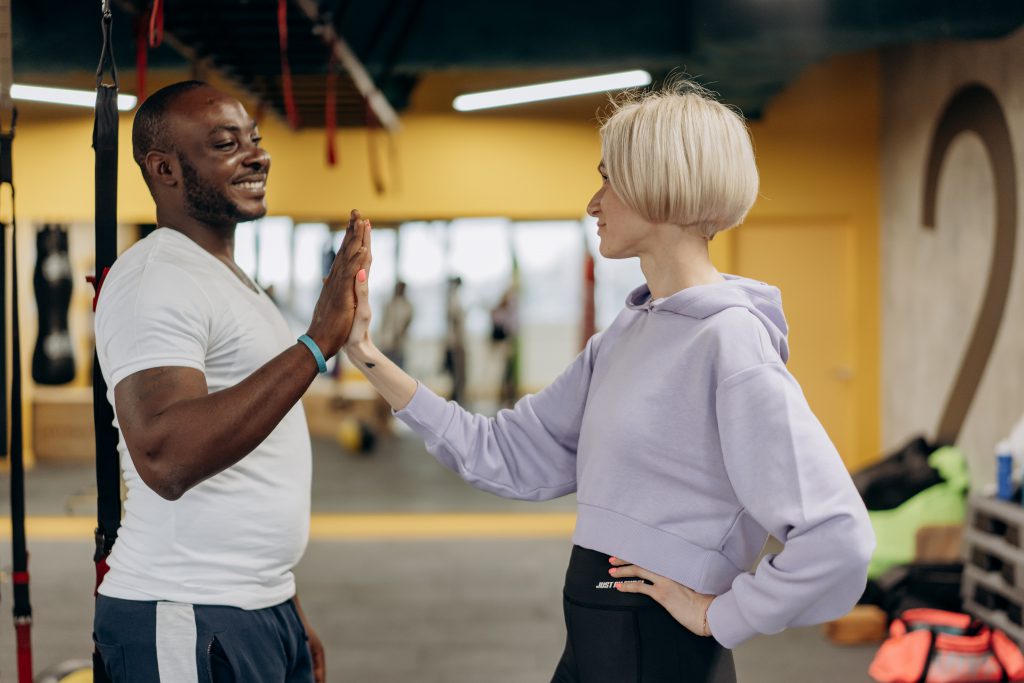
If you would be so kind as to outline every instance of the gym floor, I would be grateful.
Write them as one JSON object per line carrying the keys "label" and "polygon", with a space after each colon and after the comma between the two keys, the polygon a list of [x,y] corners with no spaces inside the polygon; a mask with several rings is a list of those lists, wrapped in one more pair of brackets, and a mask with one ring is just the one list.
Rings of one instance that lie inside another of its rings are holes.
{"label": "gym floor", "polygon": [[[383,683],[535,683],[548,681],[565,642],[559,591],[569,550],[574,501],[571,497],[539,504],[504,500],[472,489],[429,457],[418,440],[404,432],[381,442],[371,456],[353,456],[331,441],[314,440],[313,522],[309,547],[296,571],[303,607],[327,647],[329,681]],[[27,473],[28,515],[34,522],[29,540],[35,671],[40,673],[70,660],[87,660],[90,655],[93,576],[91,530],[96,509],[92,465],[39,465]],[[828,643],[817,626],[751,640],[734,651],[741,683],[864,683],[876,646],[839,647]],[[9,530],[0,528],[3,614],[0,620],[0,681],[16,681],[14,635],[9,613],[11,604]],[[1,475],[0,486],[8,490],[8,478]]]}

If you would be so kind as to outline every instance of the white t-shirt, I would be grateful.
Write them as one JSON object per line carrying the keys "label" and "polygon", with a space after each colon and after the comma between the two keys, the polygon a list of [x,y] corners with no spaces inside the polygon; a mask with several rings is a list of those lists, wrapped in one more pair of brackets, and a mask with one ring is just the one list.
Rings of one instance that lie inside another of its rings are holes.
{"label": "white t-shirt", "polygon": [[[110,570],[98,590],[104,596],[134,600],[158,600],[259,609],[281,603],[296,594],[292,569],[306,548],[309,526],[311,477],[311,446],[303,408],[299,402],[257,448],[231,467],[192,488],[176,501],[163,500],[141,480],[122,437],[118,448],[127,490],[122,526],[109,561]],[[295,342],[280,312],[265,293],[251,290],[222,262],[180,232],[162,227],[126,251],[110,270],[101,290],[95,324],[97,350],[111,405],[115,405],[114,387],[124,378],[141,370],[169,366],[190,367],[204,372],[210,393],[234,386]]]}

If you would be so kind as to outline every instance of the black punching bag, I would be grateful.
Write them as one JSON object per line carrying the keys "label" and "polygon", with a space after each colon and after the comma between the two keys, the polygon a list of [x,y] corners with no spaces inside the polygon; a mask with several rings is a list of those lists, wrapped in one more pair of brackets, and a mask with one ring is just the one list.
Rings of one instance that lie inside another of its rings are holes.
{"label": "black punching bag", "polygon": [[37,234],[37,257],[34,275],[34,288],[38,311],[39,328],[32,361],[32,377],[37,384],[57,385],[69,382],[75,377],[75,368],[72,343],[68,328],[68,312],[72,290],[71,268],[68,253],[68,233],[59,225],[45,225]]}

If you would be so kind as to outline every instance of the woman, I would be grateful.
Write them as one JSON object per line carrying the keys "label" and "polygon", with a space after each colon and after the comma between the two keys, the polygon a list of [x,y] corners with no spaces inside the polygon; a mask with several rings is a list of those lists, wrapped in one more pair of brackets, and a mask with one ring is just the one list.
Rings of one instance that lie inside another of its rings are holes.
{"label": "woman", "polygon": [[[541,500],[578,492],[578,516],[564,590],[567,643],[553,681],[734,681],[730,649],[754,635],[825,621],[846,613],[861,594],[874,541],[865,510],[836,451],[787,369],[787,327],[776,287],[718,272],[709,259],[708,242],[715,234],[741,222],[756,198],[758,179],[749,134],[740,116],[691,83],[682,81],[658,93],[622,102],[602,127],[601,186],[586,209],[597,221],[601,255],[610,258],[639,257],[646,282],[627,297],[626,306],[609,328],[593,337],[568,369],[547,388],[488,419],[443,400],[386,360],[368,337],[370,315],[365,271],[357,277],[358,311],[346,352],[439,461],[478,488],[511,498]],[[785,543],[783,552],[763,558],[753,574],[750,570],[770,533]]]}

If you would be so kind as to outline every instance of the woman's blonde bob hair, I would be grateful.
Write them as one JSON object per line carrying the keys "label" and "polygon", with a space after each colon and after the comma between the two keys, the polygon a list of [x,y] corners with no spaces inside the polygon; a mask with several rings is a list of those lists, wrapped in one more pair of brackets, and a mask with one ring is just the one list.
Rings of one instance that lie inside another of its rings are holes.
{"label": "woman's blonde bob hair", "polygon": [[649,222],[696,227],[705,238],[741,223],[756,199],[759,181],[750,135],[740,114],[717,101],[709,91],[689,80],[673,79],[659,91],[641,94],[629,93],[613,102],[613,110],[601,127],[603,162],[612,188],[625,204]]}

